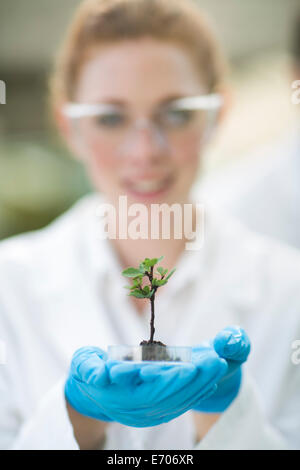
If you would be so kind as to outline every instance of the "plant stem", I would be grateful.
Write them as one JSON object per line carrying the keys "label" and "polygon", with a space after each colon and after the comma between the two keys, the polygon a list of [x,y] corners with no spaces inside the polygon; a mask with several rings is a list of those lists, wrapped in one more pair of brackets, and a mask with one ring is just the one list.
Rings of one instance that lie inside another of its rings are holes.
{"label": "plant stem", "polygon": [[155,296],[155,292],[154,292],[150,300],[151,302],[151,314],[150,331],[150,343],[153,343],[154,336],[155,330],[154,323],[155,317],[154,306]]}
{"label": "plant stem", "polygon": [[151,312],[150,331],[150,343],[153,343],[155,330],[154,324],[155,318],[155,312],[154,307],[155,299],[155,295],[157,288],[157,287],[152,285],[153,277],[153,272],[154,268],[152,266],[150,272],[149,276],[149,280],[151,284],[151,290],[154,289],[154,292],[150,299],[151,305]]}

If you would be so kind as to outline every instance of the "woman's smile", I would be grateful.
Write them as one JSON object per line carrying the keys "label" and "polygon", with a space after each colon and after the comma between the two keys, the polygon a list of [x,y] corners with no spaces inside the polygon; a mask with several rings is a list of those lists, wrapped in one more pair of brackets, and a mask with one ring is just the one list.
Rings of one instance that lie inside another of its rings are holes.
{"label": "woman's smile", "polygon": [[171,176],[154,178],[144,177],[142,176],[136,179],[130,179],[124,180],[122,185],[127,193],[135,198],[140,199],[156,199],[160,197],[165,196],[166,194],[174,183],[174,176]]}

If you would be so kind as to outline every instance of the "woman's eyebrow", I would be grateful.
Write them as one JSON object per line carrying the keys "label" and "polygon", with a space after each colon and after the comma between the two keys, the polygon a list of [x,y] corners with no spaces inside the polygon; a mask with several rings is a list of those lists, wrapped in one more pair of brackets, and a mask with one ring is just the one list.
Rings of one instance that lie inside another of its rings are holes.
{"label": "woman's eyebrow", "polygon": [[120,99],[107,97],[107,98],[96,99],[95,102],[97,104],[104,104],[111,105],[119,107],[128,107],[129,105],[129,103],[125,101]]}
{"label": "woman's eyebrow", "polygon": [[[154,103],[153,108],[158,108],[163,107],[177,100],[188,97],[195,96],[195,94],[184,93],[180,92],[182,93],[172,93],[165,96],[157,100],[155,104]],[[102,104],[114,106],[119,108],[128,109],[131,107],[130,103],[126,100],[118,98],[112,97],[107,97],[99,99],[95,100],[95,104]]]}
{"label": "woman's eyebrow", "polygon": [[174,93],[167,96],[160,100],[161,101],[157,104],[160,106],[168,105],[168,104],[180,99],[185,98],[192,96],[196,96],[193,94],[193,95],[186,93]]}

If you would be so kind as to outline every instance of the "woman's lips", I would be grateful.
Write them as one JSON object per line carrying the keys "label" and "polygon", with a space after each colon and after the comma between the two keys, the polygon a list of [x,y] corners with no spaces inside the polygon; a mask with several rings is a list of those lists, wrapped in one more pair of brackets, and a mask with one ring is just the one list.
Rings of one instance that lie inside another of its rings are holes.
{"label": "woman's lips", "polygon": [[173,182],[173,178],[170,177],[162,179],[148,179],[142,178],[135,181],[126,181],[124,184],[127,191],[134,196],[140,198],[152,198],[160,196],[168,190]]}

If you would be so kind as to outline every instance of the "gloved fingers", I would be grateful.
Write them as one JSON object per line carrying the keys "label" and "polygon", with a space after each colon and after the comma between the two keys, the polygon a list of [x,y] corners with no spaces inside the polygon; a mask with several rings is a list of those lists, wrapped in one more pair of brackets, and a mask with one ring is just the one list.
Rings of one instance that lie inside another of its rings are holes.
{"label": "gloved fingers", "polygon": [[205,390],[201,390],[198,394],[193,397],[193,402],[191,408],[195,405],[199,404],[199,402],[206,400],[211,397],[215,394],[218,388],[218,386],[215,382],[214,384],[207,387],[206,388]]}
{"label": "gloved fingers", "polygon": [[[74,378],[74,382],[76,382],[76,387],[80,390],[81,396],[81,400],[82,402],[82,398],[87,399],[93,404],[93,410],[94,411],[85,413],[85,416],[107,422],[113,421],[113,419],[108,416],[107,412],[99,400],[95,399],[95,397],[93,393],[91,393],[92,387],[81,382],[79,382]],[[72,406],[76,409],[79,409],[74,406]],[[70,401],[71,405],[73,404]]]}
{"label": "gloved fingers", "polygon": [[168,370],[169,368],[168,366],[164,366],[157,364],[148,364],[142,367],[141,366],[139,373],[140,377],[144,384],[145,383],[150,383],[156,381],[157,381],[161,378],[161,374]]}
{"label": "gloved fingers", "polygon": [[196,382],[196,377],[191,386],[183,387],[178,393],[172,393],[172,388],[168,392],[167,396],[155,385],[155,391],[151,386],[147,392],[140,390],[133,390],[130,401],[126,400],[123,404],[119,402],[117,406],[114,398],[112,396],[112,401],[115,405],[109,407],[109,412],[107,413],[113,420],[129,426],[140,427],[154,426],[163,422],[167,422],[193,408],[200,400],[209,396],[215,392],[216,384],[210,385],[199,391],[199,386]]}
{"label": "gloved fingers", "polygon": [[[129,426],[140,427],[144,427],[153,426],[171,421],[172,420],[185,413],[195,407],[203,397],[203,391],[187,399],[182,397],[179,402],[173,398],[170,400],[164,400],[163,403],[157,404],[157,403],[152,407],[150,402],[143,408],[139,409],[135,408],[131,409],[119,409],[113,412],[114,420]],[[209,397],[214,394],[217,388],[216,383],[205,393],[205,398]]]}
{"label": "gloved fingers", "polygon": [[[149,388],[148,395],[152,402],[157,403],[164,400],[171,400],[174,394],[188,386],[194,379],[196,377],[197,371],[196,367],[193,364],[187,363],[179,365],[174,365],[169,368],[158,371],[158,376],[154,379],[153,376],[154,369],[150,370],[148,376],[146,369],[143,373],[143,379],[145,382],[145,389]],[[152,385],[153,381],[155,380],[154,386]]]}
{"label": "gloved fingers", "polygon": [[176,376],[184,382],[192,379],[196,372],[194,364],[189,363],[183,363],[179,365],[165,364],[152,364],[141,368],[140,372],[140,376],[144,382],[150,382],[161,379],[168,381],[172,380],[174,376]]}
{"label": "gloved fingers", "polygon": [[137,427],[150,427],[170,421],[175,418],[189,410],[192,407],[187,407],[183,405],[178,407],[174,406],[169,408],[168,410],[163,407],[152,406],[151,404],[146,404],[143,408],[139,409],[135,408],[130,409],[126,408],[127,409],[118,408],[118,410],[114,410],[112,415],[113,415],[114,420],[126,425]]}
{"label": "gloved fingers", "polygon": [[125,362],[111,363],[109,361],[108,366],[110,379],[112,384],[123,386],[128,385],[137,385],[142,382],[139,375],[141,367],[139,363],[129,362]]}
{"label": "gloved fingers", "polygon": [[187,363],[183,363],[179,365],[173,366],[166,370],[160,368],[159,365],[154,365],[146,369],[142,370],[140,374],[145,382],[152,382],[155,372],[159,373],[155,383],[155,388],[149,391],[149,398],[157,404],[166,401],[165,407],[169,407],[166,400],[170,400],[170,405],[177,400],[182,402],[195,395],[201,393],[204,397],[206,392],[226,374],[228,367],[227,362],[219,357],[213,349],[203,352],[199,361],[199,356],[197,362]]}
{"label": "gloved fingers", "polygon": [[196,390],[200,395],[201,399],[205,399],[207,393],[210,393],[210,389],[220,382],[226,375],[228,371],[228,365],[227,361],[221,358],[215,353],[211,353],[206,355],[205,361],[198,362],[198,372],[197,377],[195,381],[195,386]]}
{"label": "gloved fingers", "polygon": [[210,381],[212,377],[219,374],[224,376],[227,371],[228,366],[226,361],[218,355],[216,351],[212,348],[201,349],[193,350],[192,358],[192,362],[196,367],[199,373],[201,372],[203,378],[205,372],[207,376],[208,381]]}
{"label": "gloved fingers", "polygon": [[93,347],[85,347],[76,351],[73,357],[72,362],[71,369],[74,376],[79,378],[79,380],[83,382],[91,385],[104,386],[108,384],[109,380],[108,373],[106,369],[105,362],[107,356],[105,352],[99,348]]}
{"label": "gloved fingers", "polygon": [[158,384],[158,389],[160,389],[162,385],[166,386],[170,385],[170,382],[177,378],[181,381],[182,385],[191,380],[196,373],[195,365],[189,363],[185,363],[180,365],[175,365],[163,363],[149,364],[124,362],[115,364],[110,366],[108,361],[107,365],[108,365],[111,382],[116,384],[123,385],[130,382],[137,384],[145,383],[146,384],[156,381],[161,381],[160,387]]}
{"label": "gloved fingers", "polygon": [[75,364],[78,357],[80,362],[85,358],[90,357],[91,354],[97,354],[100,359],[107,360],[107,353],[103,350],[97,347],[90,346],[86,346],[79,349],[74,353],[72,360],[73,360]]}
{"label": "gloved fingers", "polygon": [[229,326],[217,334],[213,342],[214,349],[215,349],[219,356],[225,359],[235,361],[241,364],[246,361],[250,352],[251,347],[249,338],[246,332],[241,328],[237,326]]}
{"label": "gloved fingers", "polygon": [[[157,364],[154,365],[150,364],[137,364],[139,367],[139,375],[134,375],[134,379],[130,382],[126,383],[126,372],[124,378],[124,380],[117,375],[117,383],[120,385],[126,385],[130,386],[131,399],[128,405],[129,409],[133,403],[134,408],[140,410],[144,408],[146,409],[150,406],[155,406],[157,402],[170,397],[180,389],[182,388],[194,378],[197,372],[195,367],[190,364],[181,365]],[[111,379],[116,383],[116,378]]]}
{"label": "gloved fingers", "polygon": [[206,362],[206,368],[200,366],[197,370],[197,374],[191,382],[183,386],[178,391],[173,393],[170,401],[164,401],[165,399],[164,395],[161,395],[160,400],[156,405],[157,408],[160,402],[163,404],[165,412],[172,409],[175,403],[177,408],[180,403],[187,409],[185,410],[191,409],[192,405],[211,396],[216,391],[218,382],[226,375],[228,368],[226,361],[217,357],[216,352],[214,357],[209,357]]}
{"label": "gloved fingers", "polygon": [[[191,396],[186,396],[182,402],[182,404],[180,407],[177,403],[176,409],[177,415],[182,414],[190,410],[195,408],[201,401],[205,400],[215,394],[216,391],[218,387],[217,384],[212,384],[214,385],[209,384],[211,385],[204,390],[203,389],[190,395]],[[174,410],[165,408],[165,414],[174,412]]]}
{"label": "gloved fingers", "polygon": [[215,383],[201,390],[194,388],[190,390],[182,390],[176,394],[172,395],[171,399],[167,399],[156,403],[154,409],[149,411],[147,409],[147,416],[155,417],[162,416],[167,416],[177,414],[177,416],[186,412],[191,409],[202,400],[206,399],[215,393],[217,389],[217,385]]}
{"label": "gloved fingers", "polygon": [[192,363],[196,365],[197,367],[201,367],[201,365],[205,364],[205,361],[210,358],[218,358],[218,356],[216,352],[213,347],[205,347],[203,348],[201,344],[200,346],[194,347],[192,349]]}

